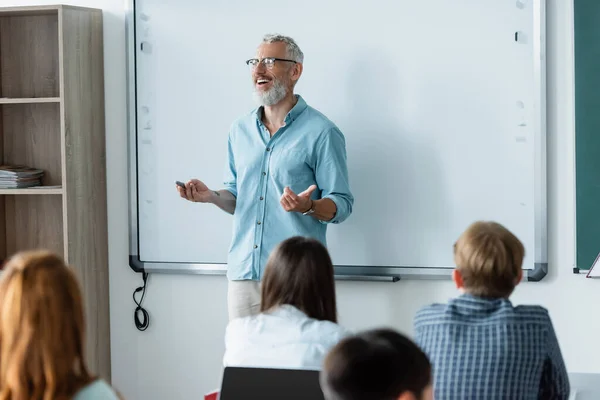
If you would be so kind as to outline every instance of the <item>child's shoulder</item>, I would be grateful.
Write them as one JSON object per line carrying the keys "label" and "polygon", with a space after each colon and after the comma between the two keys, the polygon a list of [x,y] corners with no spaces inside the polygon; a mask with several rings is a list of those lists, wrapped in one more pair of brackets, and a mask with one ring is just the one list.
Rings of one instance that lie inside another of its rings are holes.
{"label": "child's shoulder", "polygon": [[414,320],[416,324],[435,320],[437,318],[441,315],[445,313],[448,306],[448,304],[440,303],[435,303],[428,305],[421,308],[416,312]]}
{"label": "child's shoulder", "polygon": [[119,397],[109,384],[103,380],[99,379],[92,382],[88,385],[83,388],[75,395],[74,400],[118,400]]}
{"label": "child's shoulder", "polygon": [[514,307],[514,312],[515,314],[525,318],[527,320],[533,321],[548,322],[550,321],[550,316],[548,310],[542,306],[538,305],[519,305]]}

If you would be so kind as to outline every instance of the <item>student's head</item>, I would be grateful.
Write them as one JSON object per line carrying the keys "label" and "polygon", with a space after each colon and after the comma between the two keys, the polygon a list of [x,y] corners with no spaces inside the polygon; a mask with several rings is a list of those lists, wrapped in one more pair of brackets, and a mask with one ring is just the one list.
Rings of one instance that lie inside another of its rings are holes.
{"label": "student's head", "polygon": [[75,277],[60,257],[45,251],[31,251],[17,254],[8,261],[0,281],[0,399],[69,399],[83,386],[92,381],[84,360],[84,315],[81,292]]}
{"label": "student's head", "polygon": [[433,400],[431,365],[426,355],[408,338],[392,330],[386,329],[378,329],[365,332],[342,340],[326,356],[321,374],[321,386],[327,400]]}
{"label": "student's head", "polygon": [[308,317],[320,320],[337,321],[335,286],[332,262],[327,250],[321,243],[313,239],[302,237],[292,237],[280,243],[271,254],[267,263],[262,281],[261,311],[267,311],[281,305],[287,304],[294,306],[305,313]]}
{"label": "student's head", "polygon": [[473,295],[492,298],[504,298],[509,296],[522,278],[522,264],[525,251],[523,245],[515,235],[498,223],[486,221],[478,221],[469,226],[454,245],[454,256],[456,268],[453,274],[453,278],[458,288]]}

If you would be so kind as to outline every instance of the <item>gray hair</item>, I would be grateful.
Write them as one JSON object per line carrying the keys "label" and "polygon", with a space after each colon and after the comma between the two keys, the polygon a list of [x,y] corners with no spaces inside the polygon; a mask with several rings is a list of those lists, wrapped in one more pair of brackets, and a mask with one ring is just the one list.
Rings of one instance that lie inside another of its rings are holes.
{"label": "gray hair", "polygon": [[295,40],[290,37],[278,34],[268,34],[263,37],[263,43],[269,43],[282,42],[286,44],[288,56],[291,59],[299,63],[303,63],[304,55]]}

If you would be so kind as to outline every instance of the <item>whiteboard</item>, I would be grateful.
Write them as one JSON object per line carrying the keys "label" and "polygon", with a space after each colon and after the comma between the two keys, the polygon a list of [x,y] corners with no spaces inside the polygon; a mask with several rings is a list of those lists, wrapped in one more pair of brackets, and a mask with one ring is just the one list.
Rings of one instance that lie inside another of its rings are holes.
{"label": "whiteboard", "polygon": [[388,0],[352,1],[345,0],[265,1],[138,0],[131,3],[128,23],[131,220],[131,266],[137,270],[172,273],[224,273],[232,232],[232,217],[214,206],[187,202],[179,197],[173,182],[199,178],[212,189],[221,189],[226,162],[228,128],[234,120],[255,108],[249,71],[244,61],[252,56],[265,33],[280,33],[294,37],[305,55],[304,70],[295,92],[337,124],[346,137],[350,183],[355,199],[353,213],[344,223],[328,226],[327,244],[339,277],[448,277],[453,267],[452,245],[469,224],[478,219],[499,221],[516,234],[526,247],[524,267],[530,280],[539,280],[546,272],[546,180],[544,21],[544,0]]}

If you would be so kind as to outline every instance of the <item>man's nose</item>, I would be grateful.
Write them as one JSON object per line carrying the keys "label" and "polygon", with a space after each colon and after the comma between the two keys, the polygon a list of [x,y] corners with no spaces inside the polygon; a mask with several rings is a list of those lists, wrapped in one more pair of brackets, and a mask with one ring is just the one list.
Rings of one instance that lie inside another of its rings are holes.
{"label": "man's nose", "polygon": [[255,70],[255,71],[260,72],[264,72],[266,69],[264,62],[263,63],[262,60],[256,65]]}

